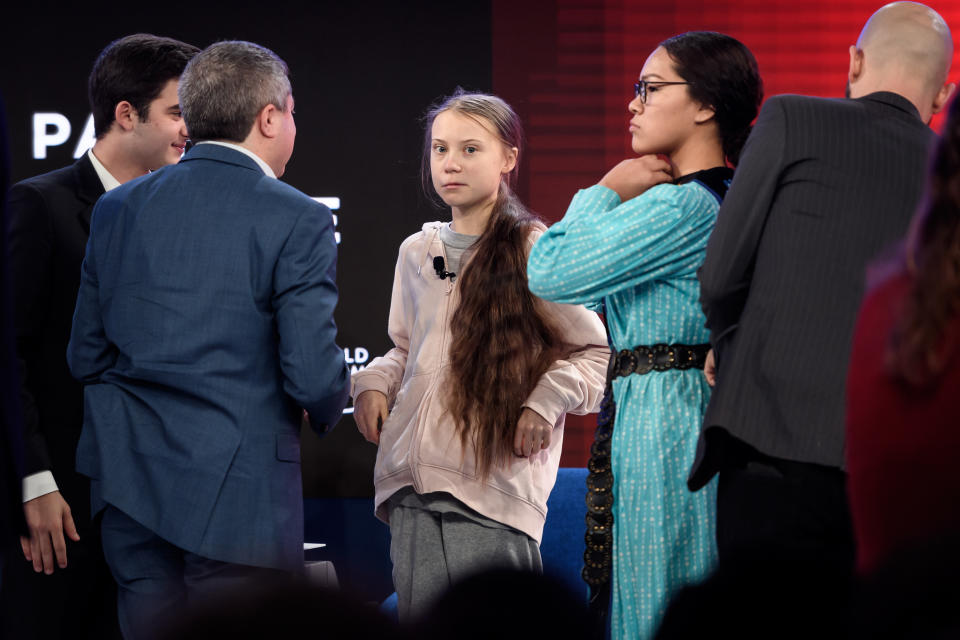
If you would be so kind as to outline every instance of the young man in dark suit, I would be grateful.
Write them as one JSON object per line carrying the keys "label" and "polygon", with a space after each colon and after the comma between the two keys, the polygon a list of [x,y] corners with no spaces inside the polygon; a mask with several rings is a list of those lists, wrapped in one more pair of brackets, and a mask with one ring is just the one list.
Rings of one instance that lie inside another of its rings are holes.
{"label": "young man in dark suit", "polygon": [[21,539],[22,552],[34,572],[49,574],[33,576],[25,567],[14,567],[4,590],[4,622],[11,637],[107,637],[116,633],[116,615],[110,603],[114,586],[102,557],[97,527],[90,522],[89,481],[75,471],[75,455],[82,422],[81,386],[69,375],[65,356],[93,205],[105,191],[179,160],[187,137],[176,94],[178,78],[198,48],[172,39],[137,33],[109,44],[96,59],[88,84],[96,138],[95,146],[70,166],[20,182],[9,193],[9,246],[14,295],[17,349],[22,371],[22,394],[25,418],[26,477],[23,482],[23,502],[30,535]]}
{"label": "young man in dark suit", "polygon": [[934,137],[927,125],[932,115],[944,107],[955,86],[946,82],[953,49],[949,29],[937,12],[914,2],[895,2],[880,9],[867,22],[856,45],[850,48],[848,99],[826,99],[787,95],[771,98],[763,107],[719,214],[700,274],[701,296],[713,347],[705,373],[716,385],[706,414],[697,458],[689,480],[690,489],[699,489],[719,470],[717,537],[721,564],[759,547],[791,554],[808,554],[849,576],[854,549],[843,473],[845,379],[854,320],[863,293],[866,263],[904,234],[922,192],[929,149]]}
{"label": "young man in dark suit", "polygon": [[190,61],[180,80],[180,106],[195,145],[179,163],[106,193],[95,206],[68,350],[69,370],[84,383],[84,423],[77,454],[77,469],[92,479],[92,509],[103,512],[101,532],[105,556],[117,581],[120,624],[127,639],[146,637],[189,602],[241,585],[303,570],[303,513],[299,437],[303,408],[315,430],[322,433],[340,419],[350,382],[342,350],[335,344],[336,266],[337,251],[329,209],[279,180],[292,153],[296,131],[287,65],[272,52],[249,42],[218,42]]}

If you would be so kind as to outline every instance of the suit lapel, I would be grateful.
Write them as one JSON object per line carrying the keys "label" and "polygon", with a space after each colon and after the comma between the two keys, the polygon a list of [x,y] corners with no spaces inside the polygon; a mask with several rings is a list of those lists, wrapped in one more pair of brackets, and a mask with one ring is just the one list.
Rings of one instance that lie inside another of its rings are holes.
{"label": "suit lapel", "polygon": [[78,212],[78,219],[85,232],[89,235],[90,221],[93,206],[99,197],[105,193],[103,185],[94,167],[85,152],[73,166],[74,172],[76,193],[78,200],[84,204],[83,208]]}

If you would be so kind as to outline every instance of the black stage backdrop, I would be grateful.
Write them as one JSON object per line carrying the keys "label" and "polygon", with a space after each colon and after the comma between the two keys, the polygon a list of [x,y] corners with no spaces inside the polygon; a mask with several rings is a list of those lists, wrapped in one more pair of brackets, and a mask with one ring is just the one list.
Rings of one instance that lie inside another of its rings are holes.
{"label": "black stage backdrop", "polygon": [[[223,39],[247,39],[272,49],[289,64],[296,103],[298,133],[295,150],[283,180],[311,196],[340,199],[335,212],[340,237],[338,339],[353,366],[361,366],[390,347],[386,326],[396,253],[401,241],[425,222],[448,215],[433,208],[421,193],[418,176],[422,141],[422,114],[430,103],[459,86],[491,92],[491,2],[315,2],[248,5],[230,2],[152,3],[87,2],[60,6],[53,3],[23,2],[0,23],[0,49],[4,63],[0,89],[7,99],[13,182],[66,165],[82,150],[89,113],[85,83],[96,54],[110,41],[130,33],[147,32],[177,38],[201,47]],[[376,450],[359,435],[349,414],[322,440],[305,429],[302,442],[305,497],[363,497],[372,495],[372,471]]]}

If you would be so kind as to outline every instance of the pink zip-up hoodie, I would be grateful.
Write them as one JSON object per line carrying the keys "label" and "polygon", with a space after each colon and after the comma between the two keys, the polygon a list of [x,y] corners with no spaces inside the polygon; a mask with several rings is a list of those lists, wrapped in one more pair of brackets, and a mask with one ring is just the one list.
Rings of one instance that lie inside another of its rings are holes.
{"label": "pink zip-up hoodie", "polygon": [[[546,502],[555,482],[560,458],[565,413],[585,414],[599,410],[609,355],[604,328],[597,314],[580,306],[541,302],[561,334],[565,357],[556,361],[542,377],[524,404],[555,425],[550,447],[528,458],[512,457],[507,465],[494,468],[484,483],[477,476],[474,448],[464,448],[441,394],[449,368],[450,321],[459,299],[459,285],[437,277],[432,263],[434,256],[446,256],[438,233],[443,223],[432,221],[402,243],[395,273],[388,330],[395,347],[352,376],[352,398],[365,391],[376,390],[386,394],[391,413],[383,424],[375,469],[375,501],[377,517],[388,522],[386,500],[402,487],[411,486],[419,493],[445,491],[486,517],[518,529],[540,543],[546,515]],[[535,229],[528,238],[528,251],[543,231]]]}

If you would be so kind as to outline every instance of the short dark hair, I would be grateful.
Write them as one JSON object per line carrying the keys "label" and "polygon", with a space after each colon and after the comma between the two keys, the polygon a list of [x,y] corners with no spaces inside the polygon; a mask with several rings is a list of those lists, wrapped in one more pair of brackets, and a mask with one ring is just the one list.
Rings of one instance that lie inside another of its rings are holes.
{"label": "short dark hair", "polygon": [[114,121],[116,105],[123,101],[129,102],[142,120],[149,119],[149,104],[160,94],[168,81],[179,78],[190,59],[200,51],[198,47],[170,38],[141,33],[123,37],[110,43],[97,57],[88,80],[88,96],[94,120],[95,136],[99,139],[106,135]]}
{"label": "short dark hair", "polygon": [[193,142],[205,140],[222,140],[242,142],[250,132],[260,111],[270,103],[283,112],[287,107],[287,98],[291,93],[288,65],[272,51],[254,43],[243,41],[221,41],[207,47],[191,61],[182,75],[178,92],[182,114]]}
{"label": "short dark hair", "polygon": [[756,60],[748,48],[736,39],[721,33],[706,31],[692,31],[671,37],[661,43],[675,64],[678,74],[690,84],[689,89],[690,96],[700,104],[713,108],[724,153],[731,164],[736,165],[741,151],[751,129],[751,123],[756,117],[763,98],[763,86]]}

